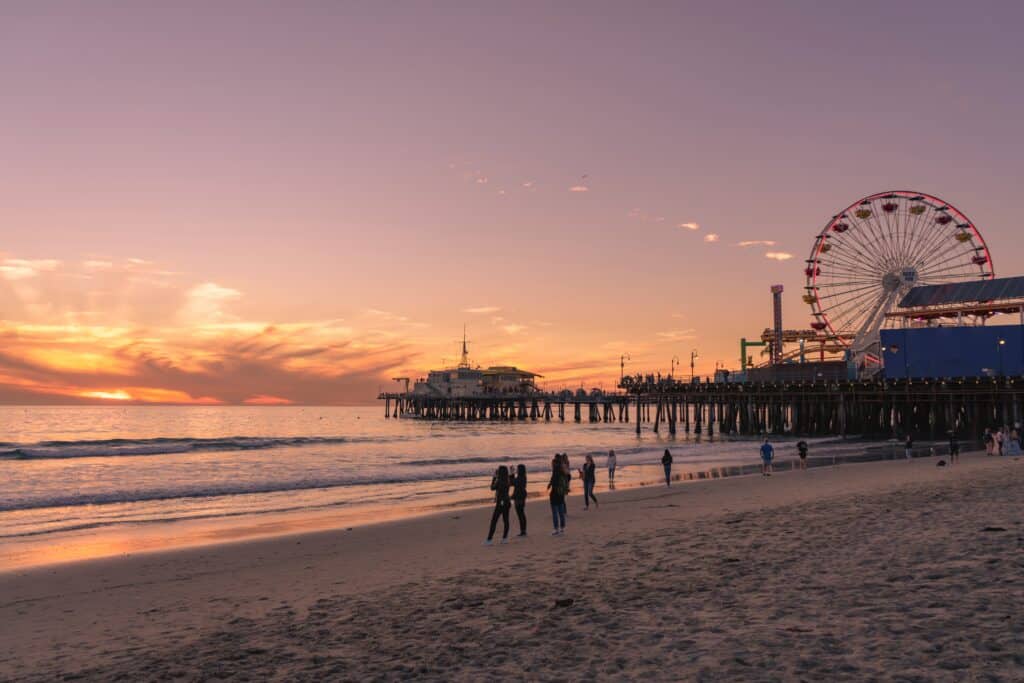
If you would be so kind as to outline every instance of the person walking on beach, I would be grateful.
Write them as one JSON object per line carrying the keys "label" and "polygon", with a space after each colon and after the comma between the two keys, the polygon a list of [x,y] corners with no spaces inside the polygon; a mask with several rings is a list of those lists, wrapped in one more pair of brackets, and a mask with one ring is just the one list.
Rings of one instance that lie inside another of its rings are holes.
{"label": "person walking on beach", "polygon": [[615,472],[617,464],[617,458],[614,450],[610,450],[606,461],[606,465],[608,470],[609,484],[614,483],[615,477]]}
{"label": "person walking on beach", "polygon": [[551,477],[547,486],[552,514],[553,525],[554,529],[552,535],[564,534],[566,522],[566,508],[565,497],[568,491],[568,479],[564,472],[560,458],[552,464]]}
{"label": "person walking on beach", "polygon": [[593,493],[596,482],[596,465],[592,456],[588,454],[585,459],[585,462],[581,471],[581,477],[583,482],[585,501],[585,510],[589,510],[589,503],[592,499],[596,507],[599,503]]}
{"label": "person walking on beach", "polygon": [[569,457],[567,452],[561,453],[561,464],[563,473],[566,479],[566,494],[571,490],[571,467]]}
{"label": "person walking on beach", "polygon": [[807,469],[808,444],[802,440],[797,443],[799,459],[799,467],[802,471]]}
{"label": "person walking on beach", "polygon": [[994,454],[997,456],[1003,456],[1004,434],[1002,429],[997,429],[997,430],[994,436]]}
{"label": "person walking on beach", "polygon": [[1022,453],[1020,437],[1016,428],[1014,428],[1009,430],[1009,437],[1005,441],[1005,446],[1003,454],[1009,456],[1020,456]]}
{"label": "person walking on beach", "polygon": [[905,458],[908,460],[912,459],[913,447],[913,441],[912,437],[908,434],[905,441]]}
{"label": "person walking on beach", "polygon": [[993,455],[994,445],[995,441],[990,428],[986,428],[982,438],[984,446],[985,446],[986,454],[990,456]]}
{"label": "person walking on beach", "polygon": [[495,491],[495,506],[490,524],[488,536],[484,543],[486,545],[491,545],[499,516],[503,521],[503,536],[501,540],[503,544],[508,542],[510,501],[509,493],[510,481],[508,466],[502,465],[496,471],[492,479],[490,488]]}
{"label": "person walking on beach", "polygon": [[527,536],[527,523],[525,511],[525,504],[527,496],[527,478],[526,469],[524,464],[519,464],[512,480],[513,491],[512,496],[519,525],[520,530],[519,537],[523,537]]}
{"label": "person walking on beach", "polygon": [[666,447],[661,461],[664,469],[665,481],[667,486],[670,486],[671,478],[671,470],[673,458],[669,450]]}
{"label": "person walking on beach", "polygon": [[959,459],[960,446],[955,432],[950,430],[949,437],[949,448],[950,464],[952,465],[958,463]]}
{"label": "person walking on beach", "polygon": [[768,438],[765,438],[760,448],[760,453],[762,461],[762,472],[763,476],[771,476],[772,470],[772,462],[774,454],[773,446],[770,443]]}

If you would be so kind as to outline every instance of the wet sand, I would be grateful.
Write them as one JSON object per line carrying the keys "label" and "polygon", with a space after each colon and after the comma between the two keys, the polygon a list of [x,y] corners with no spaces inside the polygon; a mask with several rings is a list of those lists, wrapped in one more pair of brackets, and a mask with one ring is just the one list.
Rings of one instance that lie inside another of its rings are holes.
{"label": "wet sand", "polygon": [[566,536],[551,538],[547,502],[530,503],[530,538],[505,545],[481,546],[491,512],[477,508],[364,527],[61,565],[0,575],[0,679],[52,680],[75,675],[88,679],[376,680],[408,677],[464,681],[505,676],[518,680],[626,679],[775,680],[1021,680],[1024,668],[1024,460],[973,455],[954,468],[935,468],[936,457],[697,482],[668,489],[655,487],[600,494],[601,508],[584,513],[576,481]]}

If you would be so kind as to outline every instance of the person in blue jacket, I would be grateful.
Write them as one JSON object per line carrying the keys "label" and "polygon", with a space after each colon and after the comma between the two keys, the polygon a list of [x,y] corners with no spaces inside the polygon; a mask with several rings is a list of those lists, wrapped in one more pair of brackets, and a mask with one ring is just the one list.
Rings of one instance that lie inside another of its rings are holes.
{"label": "person in blue jacket", "polygon": [[768,438],[765,438],[763,443],[760,448],[760,452],[762,463],[762,472],[763,476],[771,476],[772,470],[772,463],[774,455],[774,451],[773,447],[769,442]]}

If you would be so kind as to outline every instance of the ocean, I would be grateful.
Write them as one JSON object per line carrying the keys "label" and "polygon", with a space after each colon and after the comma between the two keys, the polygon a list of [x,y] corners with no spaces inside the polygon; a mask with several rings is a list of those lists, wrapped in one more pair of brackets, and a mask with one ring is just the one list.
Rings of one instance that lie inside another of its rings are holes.
{"label": "ocean", "polygon": [[[633,424],[534,422],[441,422],[384,418],[383,407],[0,407],[0,570],[152,550],[238,540],[304,530],[342,528],[489,502],[489,480],[497,465],[527,465],[532,496],[543,494],[553,453],[567,451],[576,470],[586,454],[594,455],[599,467],[597,494],[609,487],[603,466],[608,449],[615,449],[618,459],[617,486],[626,487],[658,482],[662,449],[671,448],[675,461],[674,472],[684,480],[749,472],[757,463],[757,441],[705,437],[654,435],[648,423],[638,438]],[[796,454],[792,442],[777,445],[782,462]],[[831,445],[828,452],[862,450],[863,445]]]}

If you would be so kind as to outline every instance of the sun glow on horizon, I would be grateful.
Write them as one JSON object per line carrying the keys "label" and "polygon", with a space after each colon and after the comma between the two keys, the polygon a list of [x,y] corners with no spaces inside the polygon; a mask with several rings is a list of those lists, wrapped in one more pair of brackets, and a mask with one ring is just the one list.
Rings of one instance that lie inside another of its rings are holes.
{"label": "sun glow on horizon", "polygon": [[132,400],[133,398],[129,393],[123,390],[106,391],[95,390],[82,392],[78,395],[85,398],[93,398],[106,400],[125,401]]}

